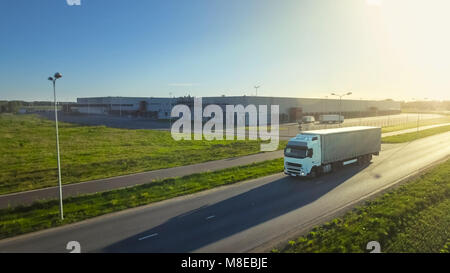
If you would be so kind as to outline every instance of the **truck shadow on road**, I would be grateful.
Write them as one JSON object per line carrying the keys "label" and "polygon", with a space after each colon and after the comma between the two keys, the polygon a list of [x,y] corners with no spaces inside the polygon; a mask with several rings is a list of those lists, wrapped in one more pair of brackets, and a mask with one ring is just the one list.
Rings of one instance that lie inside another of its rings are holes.
{"label": "truck shadow on road", "polygon": [[360,172],[370,165],[360,166],[353,165],[342,169],[336,172],[314,179],[300,179],[284,176],[273,181],[269,180],[264,184],[214,204],[200,207],[172,218],[166,222],[149,230],[113,244],[100,250],[102,252],[155,252],[159,253],[178,252],[190,252],[248,229],[305,206],[315,201]]}

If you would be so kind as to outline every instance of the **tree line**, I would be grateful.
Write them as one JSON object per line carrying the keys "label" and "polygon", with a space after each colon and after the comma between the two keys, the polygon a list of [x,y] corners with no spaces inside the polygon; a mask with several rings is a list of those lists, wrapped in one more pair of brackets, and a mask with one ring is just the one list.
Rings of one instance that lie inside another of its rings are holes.
{"label": "tree line", "polygon": [[4,101],[0,101],[0,113],[17,113],[21,107],[45,106],[52,106],[52,102],[48,101],[36,101],[32,102],[20,101],[10,101],[2,100]]}

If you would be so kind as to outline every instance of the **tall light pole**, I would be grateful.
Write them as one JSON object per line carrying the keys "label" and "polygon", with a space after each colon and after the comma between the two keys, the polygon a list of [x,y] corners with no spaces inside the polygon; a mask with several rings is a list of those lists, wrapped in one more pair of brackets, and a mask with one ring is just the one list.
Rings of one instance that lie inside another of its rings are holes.
{"label": "tall light pole", "polygon": [[342,97],[347,96],[345,95],[350,95],[353,93],[351,92],[347,92],[349,93],[341,94],[331,93],[331,95],[336,96],[340,97],[339,98],[339,127],[341,127],[341,121],[342,105]]}
{"label": "tall light pole", "polygon": [[258,96],[258,88],[260,88],[260,86],[254,86],[256,92],[256,96]]}
{"label": "tall light pole", "polygon": [[53,77],[49,77],[48,80],[52,81],[53,85],[54,97],[54,105],[55,119],[56,139],[57,158],[58,176],[59,189],[60,207],[60,215],[62,221],[64,219],[63,210],[62,189],[61,176],[60,155],[59,142],[58,121],[57,107],[56,92],[56,88],[55,86],[56,80],[62,77],[62,73],[56,72]]}

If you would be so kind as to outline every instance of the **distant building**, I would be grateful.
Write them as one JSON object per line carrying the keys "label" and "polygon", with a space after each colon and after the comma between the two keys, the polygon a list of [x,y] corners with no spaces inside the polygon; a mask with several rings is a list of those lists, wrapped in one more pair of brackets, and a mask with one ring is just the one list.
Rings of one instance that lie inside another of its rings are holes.
{"label": "distant building", "polygon": [[[221,96],[219,97],[202,97],[203,107],[209,104],[215,104],[221,106],[225,112],[225,105],[236,105],[241,104],[244,106],[251,104],[257,105],[279,105],[280,115],[280,122],[295,122],[305,115],[311,115],[317,118],[322,114],[331,114],[341,112],[347,118],[365,116],[371,116],[401,113],[400,102],[389,100],[380,101],[368,100],[355,100],[343,99],[341,102],[337,99],[298,98],[278,97],[244,96]],[[78,98],[77,103],[68,105],[63,109],[68,112],[75,112],[85,114],[93,114],[125,116],[135,116],[159,119],[170,119],[171,110],[174,105],[183,104],[193,107],[193,97],[164,98],[144,97],[94,97],[90,98]],[[270,116],[270,107],[268,107],[269,113]]]}

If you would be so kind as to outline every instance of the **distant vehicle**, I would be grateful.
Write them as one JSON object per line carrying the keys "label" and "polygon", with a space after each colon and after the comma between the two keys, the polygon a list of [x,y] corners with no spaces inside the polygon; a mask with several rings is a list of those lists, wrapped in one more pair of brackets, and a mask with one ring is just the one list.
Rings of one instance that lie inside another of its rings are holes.
{"label": "distant vehicle", "polygon": [[344,121],[344,116],[342,115],[328,114],[330,115],[320,115],[319,118],[319,122],[322,123],[330,123],[328,124],[335,123],[343,123]]}
{"label": "distant vehicle", "polygon": [[314,123],[315,121],[315,120],[314,116],[303,116],[301,120],[301,123]]}
{"label": "distant vehicle", "polygon": [[284,152],[284,174],[292,176],[310,176],[315,177],[335,170],[349,164],[357,162],[364,165],[372,160],[372,155],[378,155],[381,148],[381,127],[357,126],[351,127],[306,131],[289,140]]}

